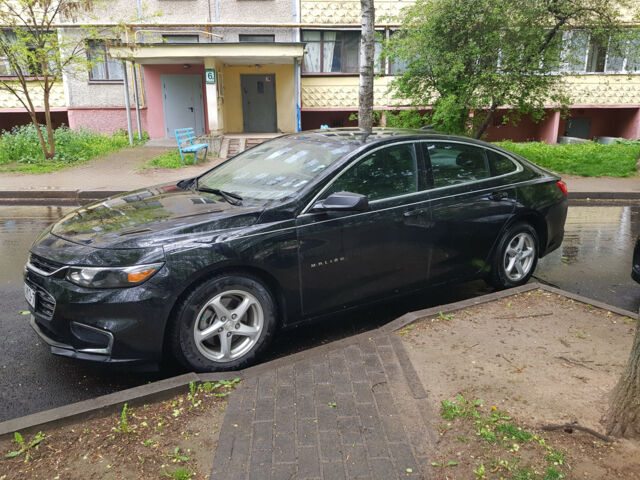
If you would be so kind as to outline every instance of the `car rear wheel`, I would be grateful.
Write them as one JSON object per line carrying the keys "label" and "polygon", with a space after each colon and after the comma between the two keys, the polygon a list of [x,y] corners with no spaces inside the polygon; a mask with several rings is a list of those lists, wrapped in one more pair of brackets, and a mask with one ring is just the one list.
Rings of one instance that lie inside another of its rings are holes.
{"label": "car rear wheel", "polygon": [[539,249],[537,231],[530,225],[526,223],[517,223],[509,228],[500,239],[494,256],[488,281],[491,285],[499,289],[515,287],[527,283],[534,271],[537,263]]}
{"label": "car rear wheel", "polygon": [[268,344],[274,332],[276,323],[276,310],[272,295],[262,283],[252,277],[241,275],[221,275],[213,278],[197,286],[179,306],[177,316],[170,332],[170,343],[173,355],[185,366],[198,372],[235,370],[243,368],[257,359]]}

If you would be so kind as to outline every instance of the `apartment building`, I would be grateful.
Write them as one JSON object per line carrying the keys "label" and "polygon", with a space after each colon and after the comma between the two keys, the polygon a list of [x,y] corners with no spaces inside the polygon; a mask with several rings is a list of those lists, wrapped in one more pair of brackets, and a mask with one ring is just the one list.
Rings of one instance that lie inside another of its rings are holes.
{"label": "apartment building", "polygon": [[[327,125],[334,127],[355,125],[348,117],[357,110],[360,24],[360,0],[149,0],[143,4],[125,0],[114,0],[81,22],[99,28],[105,41],[87,42],[87,55],[96,61],[91,71],[68,72],[52,94],[55,122],[102,131],[113,131],[126,127],[124,77],[128,82],[129,113],[136,125],[134,104],[138,103],[142,128],[153,138],[172,138],[174,129],[192,125],[199,134],[290,132]],[[609,49],[581,31],[566,32],[563,46],[570,54],[564,70],[573,101],[566,119],[551,106],[541,123],[524,119],[516,126],[502,125],[506,108],[497,114],[488,132],[488,139],[539,140],[555,143],[560,135],[590,138],[603,136],[640,138],[640,63],[625,56],[624,49]],[[401,99],[395,98],[388,88],[395,75],[401,72],[404,65],[386,61],[377,63],[374,90],[374,108],[383,112],[412,107]],[[380,38],[390,38],[397,26],[387,19],[412,2],[408,0],[376,0],[376,28]],[[16,100],[0,92],[0,128],[29,121]],[[80,38],[87,33],[79,24],[59,24],[60,34]],[[0,63],[0,75],[10,75],[9,71]]]}

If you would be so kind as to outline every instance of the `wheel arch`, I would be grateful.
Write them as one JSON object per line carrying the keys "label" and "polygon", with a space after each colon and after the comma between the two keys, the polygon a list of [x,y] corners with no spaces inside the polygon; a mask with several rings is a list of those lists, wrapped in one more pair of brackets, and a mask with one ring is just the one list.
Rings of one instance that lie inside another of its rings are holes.
{"label": "wheel arch", "polygon": [[275,277],[265,270],[258,267],[246,265],[227,265],[219,268],[202,271],[191,278],[174,300],[173,304],[166,319],[163,334],[163,356],[168,351],[167,344],[171,322],[175,315],[177,310],[183,301],[195,287],[216,276],[227,274],[244,275],[254,278],[263,283],[272,295],[275,301],[277,326],[281,327],[286,324],[287,315],[286,302],[282,287]]}
{"label": "wheel arch", "polygon": [[[515,216],[506,223],[498,240],[509,228],[518,223],[528,223],[534,228],[538,237],[538,257],[541,258],[545,252],[548,240],[548,228],[543,216],[537,212],[531,211],[529,212],[524,212]],[[497,242],[494,248],[496,248]]]}

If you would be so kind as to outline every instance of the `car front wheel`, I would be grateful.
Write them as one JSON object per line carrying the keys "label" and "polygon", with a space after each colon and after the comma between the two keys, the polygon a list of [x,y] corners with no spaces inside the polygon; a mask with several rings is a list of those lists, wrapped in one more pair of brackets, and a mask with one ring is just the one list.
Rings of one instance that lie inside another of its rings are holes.
{"label": "car front wheel", "polygon": [[518,223],[509,228],[500,239],[493,259],[491,271],[488,280],[490,284],[499,289],[515,287],[527,283],[534,271],[537,264],[538,254],[538,237],[534,228],[526,223]]}
{"label": "car front wheel", "polygon": [[270,292],[261,282],[251,277],[239,275],[222,275],[211,279],[197,286],[179,306],[177,316],[170,332],[171,349],[175,357],[185,366],[199,372],[236,370],[243,368],[257,359],[269,342],[275,329],[276,321],[275,303]]}

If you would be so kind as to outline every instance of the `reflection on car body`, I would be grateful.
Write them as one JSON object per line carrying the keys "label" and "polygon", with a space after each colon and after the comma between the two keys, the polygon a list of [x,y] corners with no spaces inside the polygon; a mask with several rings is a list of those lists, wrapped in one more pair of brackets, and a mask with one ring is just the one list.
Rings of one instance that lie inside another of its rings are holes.
{"label": "reflection on car body", "polygon": [[540,257],[561,246],[567,207],[565,184],[560,179],[516,155],[484,142],[412,130],[378,129],[369,135],[350,128],[307,132],[279,137],[247,150],[199,177],[119,195],[77,209],[42,234],[33,245],[25,276],[33,326],[56,354],[111,363],[155,362],[169,354],[189,368],[201,371],[238,369],[256,360],[279,330],[333,313],[433,285],[482,277],[500,289],[527,283]]}

